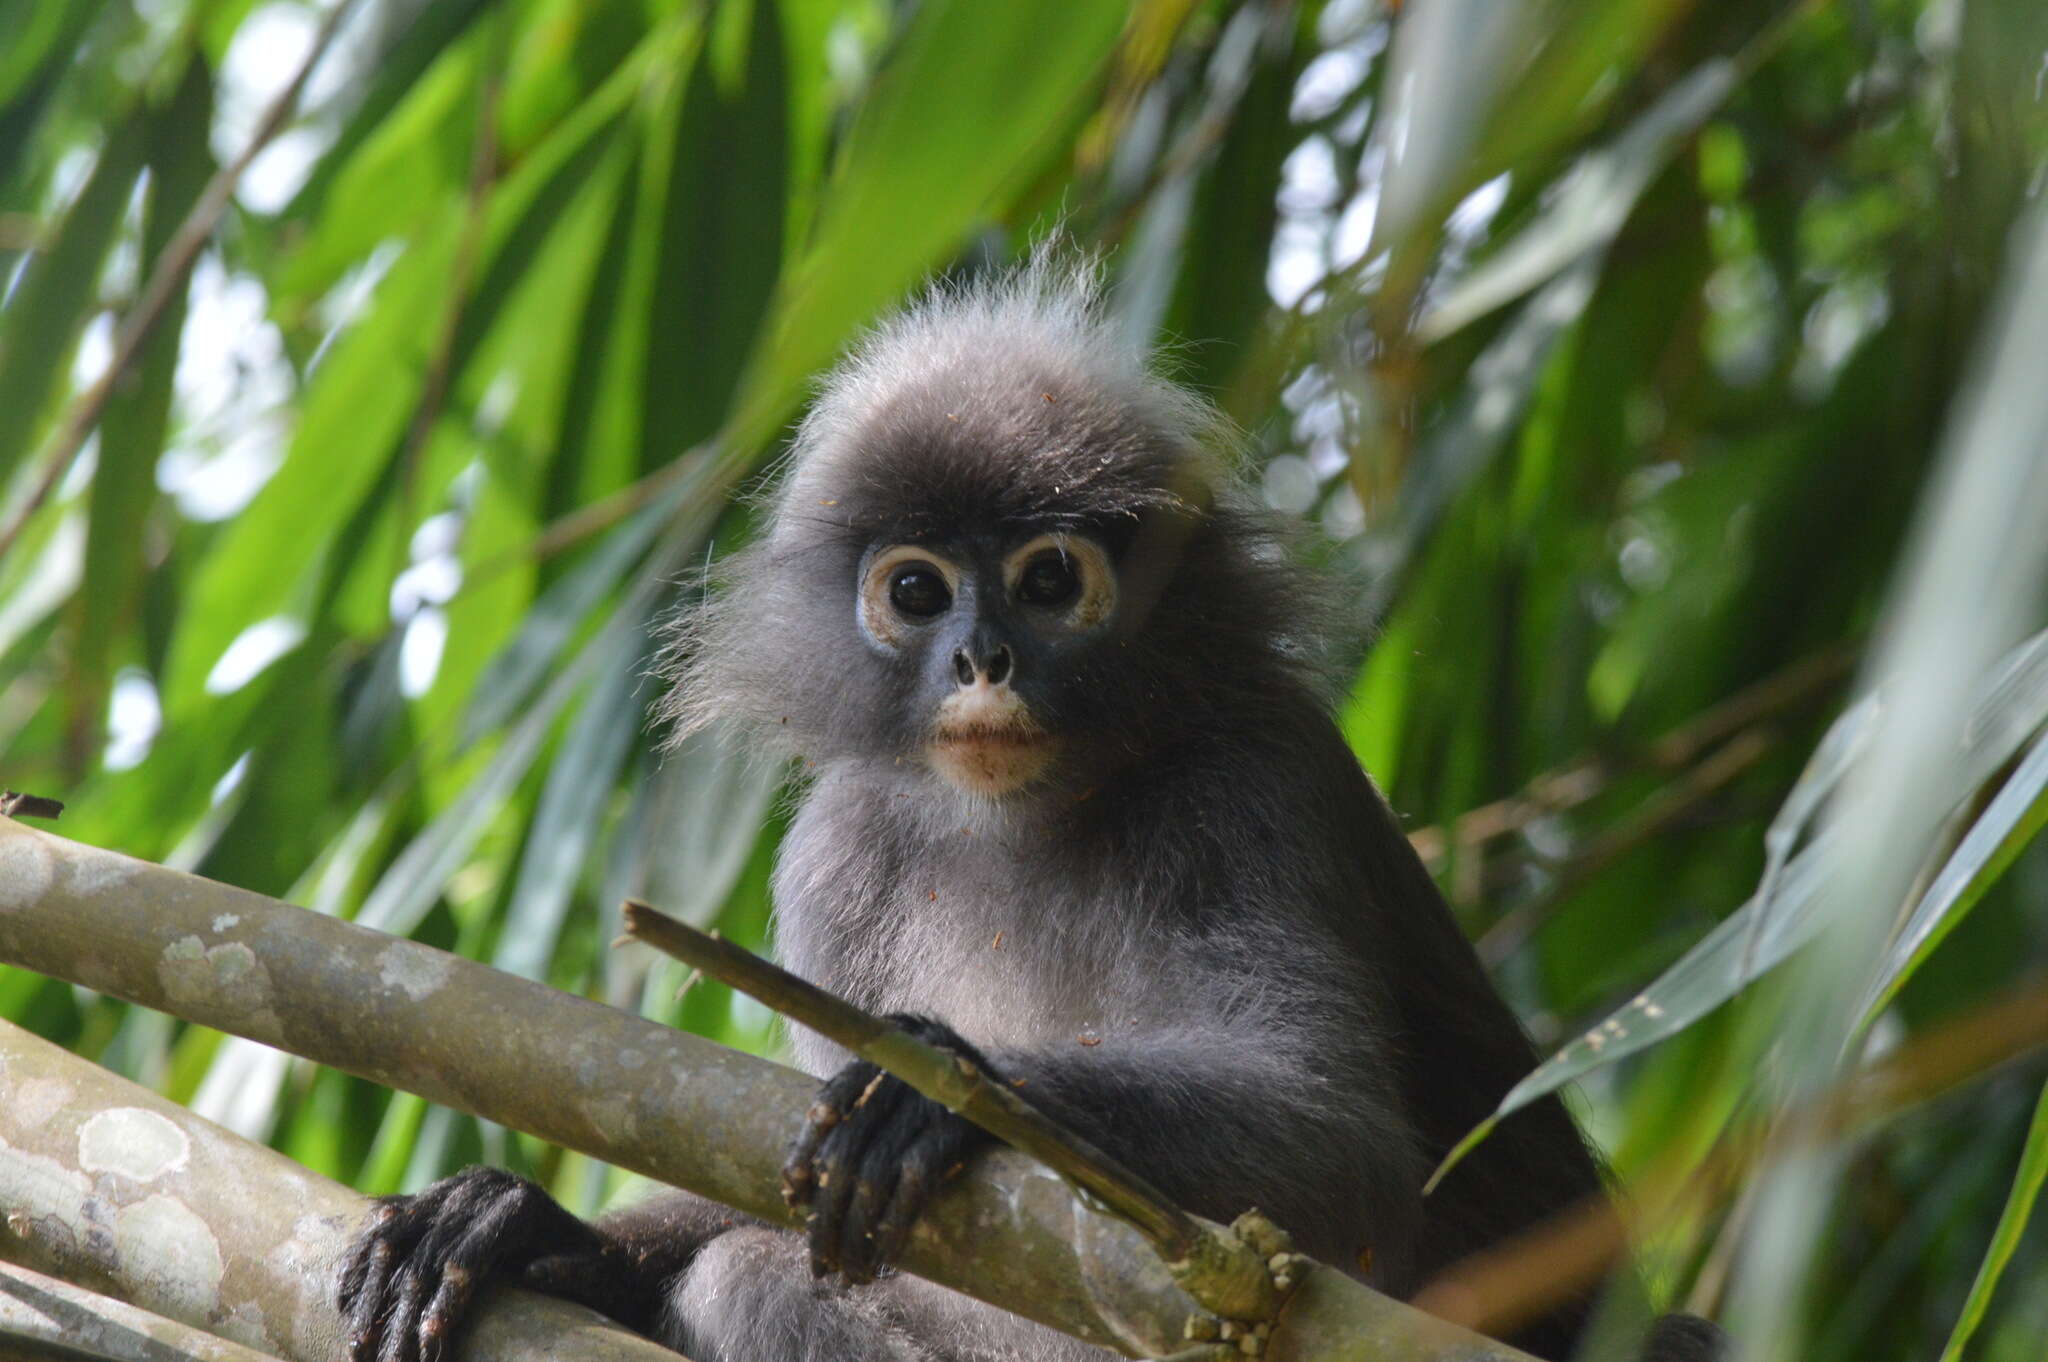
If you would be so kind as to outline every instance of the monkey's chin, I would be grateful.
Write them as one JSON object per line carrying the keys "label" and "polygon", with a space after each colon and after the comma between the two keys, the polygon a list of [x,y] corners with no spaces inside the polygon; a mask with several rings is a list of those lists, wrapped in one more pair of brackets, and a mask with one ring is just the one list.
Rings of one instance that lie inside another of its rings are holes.
{"label": "monkey's chin", "polygon": [[951,785],[965,793],[991,799],[1013,794],[1036,782],[1048,771],[1056,754],[1056,740],[1041,731],[1022,729],[990,730],[983,729],[940,733],[925,749],[931,768]]}

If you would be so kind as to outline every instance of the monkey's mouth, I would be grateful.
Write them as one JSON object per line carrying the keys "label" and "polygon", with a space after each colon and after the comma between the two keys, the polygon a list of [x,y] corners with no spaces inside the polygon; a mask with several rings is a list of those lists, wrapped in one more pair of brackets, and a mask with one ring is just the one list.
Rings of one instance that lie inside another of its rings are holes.
{"label": "monkey's mouth", "polygon": [[945,728],[934,734],[933,745],[939,747],[1012,749],[1034,746],[1050,741],[1049,736],[1039,729],[1020,725],[1001,726],[977,725]]}
{"label": "monkey's mouth", "polygon": [[1022,788],[1041,776],[1052,762],[1057,746],[1055,738],[1034,725],[995,725],[976,724],[947,726],[936,730],[926,750],[931,768],[962,791],[985,796],[1000,796]]}

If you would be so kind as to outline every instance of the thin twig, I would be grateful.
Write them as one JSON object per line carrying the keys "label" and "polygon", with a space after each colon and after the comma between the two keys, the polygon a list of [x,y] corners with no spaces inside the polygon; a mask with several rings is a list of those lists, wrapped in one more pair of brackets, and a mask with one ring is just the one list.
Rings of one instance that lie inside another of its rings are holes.
{"label": "thin twig", "polygon": [[1142,1178],[1084,1140],[1061,1128],[1006,1085],[991,1081],[967,1060],[917,1039],[892,1022],[869,1013],[731,943],[709,935],[639,901],[627,899],[623,907],[626,936],[658,949],[747,995],[879,1067],[1039,1161],[1142,1232],[1168,1263],[1186,1259],[1205,1235],[1195,1221]]}
{"label": "thin twig", "polygon": [[1708,708],[1629,757],[1586,756],[1533,778],[1519,793],[1461,814],[1448,830],[1435,824],[1410,833],[1411,844],[1433,870],[1454,847],[1465,850],[1586,802],[1602,793],[1619,777],[1642,770],[1676,771],[1690,765],[1705,751],[1762,720],[1801,707],[1831,692],[1851,672],[1856,651],[1843,645],[1814,654]]}
{"label": "thin twig", "polygon": [[[451,601],[483,585],[507,569],[541,562],[603,532],[682,485],[690,475],[704,471],[705,463],[716,463],[720,457],[714,443],[697,444],[647,475],[545,525],[529,542],[481,561],[466,571]],[[707,490],[724,491],[738,471],[736,461],[729,459],[709,471]]]}
{"label": "thin twig", "polygon": [[1738,775],[1752,767],[1775,746],[1775,734],[1762,726],[1739,735],[1726,745],[1642,802],[1627,818],[1587,841],[1557,867],[1552,882],[1540,893],[1514,907],[1491,926],[1475,944],[1482,960],[1494,967],[1520,947],[1564,897],[1628,853],[1663,834]]}
{"label": "thin twig", "polygon": [[0,791],[0,817],[31,817],[42,819],[55,820],[61,815],[64,805],[61,801],[48,797],[11,791]]}
{"label": "thin twig", "polygon": [[[497,128],[503,81],[502,62],[503,26],[501,22],[492,64],[483,75],[479,98],[478,125],[473,145],[465,198],[465,216],[452,264],[448,300],[422,390],[403,444],[399,462],[402,524],[416,523],[418,470],[426,447],[445,406],[458,338],[470,304],[470,291],[486,233],[488,198],[496,177],[498,151]],[[407,550],[401,540],[399,567]]]}
{"label": "thin twig", "polygon": [[43,474],[10,523],[0,533],[0,559],[4,557],[36,513],[56,489],[101,418],[119,380],[124,376],[186,282],[197,256],[210,239],[249,164],[289,122],[310,73],[317,67],[355,0],[339,0],[323,22],[306,57],[286,88],[265,112],[247,146],[213,176],[157,258],[145,286],[115,332],[111,356],[101,376],[74,399],[53,436]]}

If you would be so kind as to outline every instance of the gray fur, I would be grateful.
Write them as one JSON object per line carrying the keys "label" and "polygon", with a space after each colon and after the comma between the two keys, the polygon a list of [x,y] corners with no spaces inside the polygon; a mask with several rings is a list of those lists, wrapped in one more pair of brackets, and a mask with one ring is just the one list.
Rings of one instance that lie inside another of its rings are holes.
{"label": "gray fur", "polygon": [[[1401,1292],[1454,1256],[1598,1186],[1590,1160],[1558,1108],[1535,1112],[1483,1154],[1427,1209],[1418,1190],[1433,1160],[1528,1065],[1528,1049],[1327,716],[1322,593],[1224,471],[1222,423],[1205,404],[1163,378],[1099,317],[1090,270],[1043,262],[990,282],[938,290],[870,335],[827,382],[799,433],[760,542],[728,560],[707,600],[679,629],[671,713],[681,732],[723,721],[802,761],[809,777],[774,879],[779,952],[789,967],[873,1010],[926,1013],[958,1029],[1053,1113],[1143,1168],[1193,1208],[1223,1219],[1254,1203],[1275,1214],[1312,1253],[1352,1270],[1369,1241],[1374,1283]],[[1128,536],[1120,575],[1140,581],[1093,652],[1061,656],[1062,675],[1028,698],[1054,729],[1081,737],[1048,780],[999,800],[965,795],[937,778],[918,756],[939,679],[861,636],[850,604],[859,561],[872,544],[928,536],[934,543],[1121,525]],[[877,1340],[875,1293],[919,1289],[899,1278],[839,1294],[811,1288],[795,1241],[774,1249],[759,1230],[745,1293],[725,1265],[683,1277],[676,1305],[705,1361],[826,1362],[853,1344],[822,1321],[844,1315]],[[919,1357],[970,1358],[993,1313],[961,1306],[961,1327],[918,1336]],[[847,1057],[802,1031],[792,1038],[800,1064],[823,1077]],[[752,1320],[731,1352],[717,1320]],[[1465,1188],[1501,1204],[1460,1207]]]}
{"label": "gray fur", "polygon": [[[1532,1065],[1530,1050],[1389,811],[1330,720],[1324,594],[1226,472],[1222,424],[1203,403],[1161,377],[1098,316],[1091,270],[1041,260],[1018,274],[933,293],[868,336],[827,383],[800,431],[759,542],[730,557],[669,648],[676,731],[725,723],[767,754],[796,759],[805,778],[774,880],[779,951],[790,968],[874,1011],[916,1013],[973,1048],[1058,1119],[1131,1164],[1190,1209],[1221,1220],[1258,1205],[1314,1255],[1394,1293],[1601,1190],[1593,1160],[1554,1098],[1513,1116],[1424,1202],[1427,1171]],[[534,1283],[597,1305],[708,1362],[1073,1362],[1108,1356],[918,1279],[890,1274],[855,1288],[813,1279],[804,1241],[678,1192],[605,1219],[591,1244],[559,1249],[561,1211],[486,1169],[393,1203],[357,1252],[343,1294],[362,1338],[378,1338],[390,1254],[478,1197],[518,1198],[523,1211],[494,1245],[471,1244],[465,1262],[509,1268],[547,1250],[561,1265]],[[1092,541],[1090,574],[1114,560],[1113,593],[1100,611],[1027,598],[1022,572],[1045,538]],[[955,1118],[883,1097],[838,1129],[952,1138],[967,1129]],[[951,593],[932,613],[897,605],[895,573],[925,558]],[[1548,1357],[1567,1354],[1585,1311],[1573,1301],[1514,1340]],[[1023,742],[1032,760],[975,768],[947,743]],[[847,1056],[799,1031],[797,1059],[823,1078]],[[989,715],[986,729],[948,730],[949,714]]]}

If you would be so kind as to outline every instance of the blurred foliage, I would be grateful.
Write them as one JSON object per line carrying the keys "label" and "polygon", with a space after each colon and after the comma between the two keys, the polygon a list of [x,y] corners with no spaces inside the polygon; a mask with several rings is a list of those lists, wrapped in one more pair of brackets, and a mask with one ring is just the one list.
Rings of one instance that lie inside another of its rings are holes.
{"label": "blurred foliage", "polygon": [[[763,944],[778,779],[705,742],[658,760],[647,717],[659,625],[696,567],[748,533],[746,490],[775,452],[813,377],[869,319],[933,272],[994,269],[1052,230],[1109,255],[1114,309],[1242,424],[1248,477],[1274,506],[1312,522],[1329,569],[1357,583],[1358,664],[1343,727],[1429,852],[1459,915],[1546,1051],[1610,1014],[1757,892],[1772,821],[1846,700],[1966,374],[2048,171],[2048,9],[2037,1],[1483,0],[1156,0],[988,5],[966,0],[358,0],[182,278],[72,461],[55,432],[104,369],[175,232],[315,47],[329,6],[288,0],[0,0],[0,778],[68,802],[63,832],[404,933],[757,1050],[775,1044],[760,1010],[606,944],[629,892]],[[2033,1360],[2048,1332],[2048,1238],[2026,1229],[2045,1144],[2040,1062],[2010,1065],[1852,1137],[1791,1335],[1748,1340],[1760,1357],[1933,1357],[1968,1313],[1967,1357]],[[609,1194],[609,1172],[446,1110],[18,971],[0,969],[0,1012],[369,1191],[411,1187],[478,1157],[532,1172],[585,1209]],[[2038,716],[2014,732],[1928,859],[1855,1065],[2042,978],[2048,930],[2041,763],[2010,764]],[[1746,1039],[1785,1002],[1775,975],[1625,1060],[1577,1066],[1586,1116],[1623,1177],[1694,1164],[1772,1112],[1779,1059]],[[1771,1263],[1742,1193],[1648,1226],[1641,1250],[1666,1296],[1712,1311],[1747,1263]]]}

